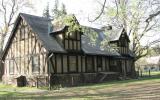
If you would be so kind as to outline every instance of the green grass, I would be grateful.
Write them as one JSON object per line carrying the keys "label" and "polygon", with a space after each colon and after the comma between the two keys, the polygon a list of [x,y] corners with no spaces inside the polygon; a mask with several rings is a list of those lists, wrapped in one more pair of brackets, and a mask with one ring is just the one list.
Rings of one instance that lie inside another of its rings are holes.
{"label": "green grass", "polygon": [[[140,96],[141,93],[143,95],[139,97],[142,97],[146,95],[147,95],[145,88],[149,87],[149,89],[147,91],[149,91],[153,92],[152,88],[151,88],[148,86],[153,86],[153,89],[155,89],[154,86],[155,86],[157,90],[156,89],[155,94],[159,93],[160,93],[160,89],[158,89],[160,84],[160,77],[146,77],[144,78],[135,79],[120,81],[113,81],[104,83],[94,84],[90,84],[83,86],[75,87],[63,88],[59,90],[53,90],[51,91],[34,88],[28,87],[17,87],[9,85],[6,85],[0,84],[0,100],[11,99],[33,99],[42,100],[47,99],[52,100],[53,98],[55,99],[59,99],[78,100],[103,99],[107,99],[111,98],[111,99],[124,98],[132,97],[133,99],[133,100],[138,98],[135,98],[137,92],[137,90]],[[142,91],[143,92],[140,92],[138,91]],[[160,95],[160,94],[159,94],[156,96]],[[130,93],[129,95],[127,94]],[[40,92],[41,91],[43,92]]]}
{"label": "green grass", "polygon": [[[160,76],[160,71],[151,71],[150,74],[150,76]],[[149,71],[144,71],[146,72],[142,72],[142,76],[149,76]]]}

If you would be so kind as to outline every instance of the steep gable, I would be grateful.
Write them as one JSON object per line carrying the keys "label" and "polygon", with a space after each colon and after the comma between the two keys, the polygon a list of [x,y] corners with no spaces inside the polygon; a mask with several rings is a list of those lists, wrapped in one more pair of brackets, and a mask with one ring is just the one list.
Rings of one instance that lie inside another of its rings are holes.
{"label": "steep gable", "polygon": [[64,52],[64,50],[57,42],[54,38],[49,36],[48,31],[48,20],[45,18],[31,15],[20,13],[16,20],[12,31],[10,35],[4,50],[3,54],[2,59],[4,59],[5,55],[7,52],[12,40],[13,39],[15,34],[17,30],[17,28],[21,20],[24,20],[29,27],[30,27],[34,34],[35,33],[37,35],[38,41],[42,42],[41,43],[47,51],[63,52]]}
{"label": "steep gable", "polygon": [[123,34],[129,43],[130,42],[129,37],[127,34],[126,30],[123,28],[121,29],[119,29],[111,30],[110,35],[107,37],[109,37],[109,41],[112,42],[120,40],[122,38]]}

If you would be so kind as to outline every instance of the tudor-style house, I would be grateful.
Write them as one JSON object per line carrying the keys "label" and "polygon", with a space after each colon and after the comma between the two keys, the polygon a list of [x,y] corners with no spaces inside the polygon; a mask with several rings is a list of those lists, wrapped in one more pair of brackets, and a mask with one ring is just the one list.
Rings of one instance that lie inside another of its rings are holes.
{"label": "tudor-style house", "polygon": [[[60,84],[63,86],[68,86],[91,82],[100,82],[108,79],[117,78],[120,76],[131,77],[134,71],[134,63],[133,61],[134,57],[129,49],[129,43],[130,41],[128,36],[124,29],[120,30],[118,33],[114,33],[115,36],[109,37],[109,45],[103,48],[99,47],[100,46],[95,46],[88,42],[88,38],[85,34],[85,32],[79,31],[72,33],[67,32],[69,26],[65,26],[59,29],[54,30],[54,25],[50,27],[50,23],[47,18],[30,15],[28,14],[20,13],[16,21],[11,34],[6,45],[2,58],[3,62],[3,75],[2,79],[4,83],[9,84],[16,84],[33,86],[40,85],[46,85]],[[100,29],[88,28],[91,30],[97,32],[98,35],[101,30]],[[51,32],[47,31],[51,29]]]}

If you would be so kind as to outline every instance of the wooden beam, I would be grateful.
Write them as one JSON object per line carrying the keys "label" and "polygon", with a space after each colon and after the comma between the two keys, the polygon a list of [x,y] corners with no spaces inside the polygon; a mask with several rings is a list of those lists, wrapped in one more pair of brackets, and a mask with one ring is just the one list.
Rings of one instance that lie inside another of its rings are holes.
{"label": "wooden beam", "polygon": [[64,68],[63,63],[64,65],[63,60],[63,54],[61,54],[61,68],[62,66],[61,70],[62,69],[61,73],[63,74],[64,73],[63,66]]}
{"label": "wooden beam", "polygon": [[55,73],[57,73],[57,55],[55,53]]}

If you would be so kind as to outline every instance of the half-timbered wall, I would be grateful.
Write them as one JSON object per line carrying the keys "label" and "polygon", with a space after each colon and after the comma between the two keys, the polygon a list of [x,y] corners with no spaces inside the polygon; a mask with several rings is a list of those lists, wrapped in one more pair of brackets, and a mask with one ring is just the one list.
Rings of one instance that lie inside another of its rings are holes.
{"label": "half-timbered wall", "polygon": [[[80,54],[54,54],[52,58],[50,72],[51,70],[51,73],[59,74],[68,73],[87,73],[104,72],[108,72],[110,71],[109,66],[110,66],[109,63],[109,58],[107,57],[102,56],[98,56],[88,55],[84,56]],[[53,69],[55,70],[52,70]]]}
{"label": "half-timbered wall", "polygon": [[17,27],[16,31],[10,44],[10,46],[5,59],[5,65],[4,63],[5,69],[5,74],[12,75],[23,75],[27,74],[28,75],[32,75],[34,74],[39,75],[47,73],[47,69],[46,52],[45,48],[42,47],[41,43],[38,39],[37,35],[33,32],[31,28],[27,25],[25,21],[21,19]]}
{"label": "half-timbered wall", "polygon": [[67,33],[63,34],[64,36],[64,41],[63,44],[64,42],[64,47],[66,50],[73,51],[80,51],[81,49],[81,33],[80,32],[77,32],[73,33]]}
{"label": "half-timbered wall", "polygon": [[129,42],[127,38],[128,38],[126,34],[122,33],[119,39],[119,40],[114,41],[110,42],[110,46],[117,50],[120,54],[128,54],[129,52]]}
{"label": "half-timbered wall", "polygon": [[119,41],[117,43],[118,49],[119,47],[119,52],[122,54],[128,54],[129,50],[129,42],[128,42],[126,34],[121,34]]}

